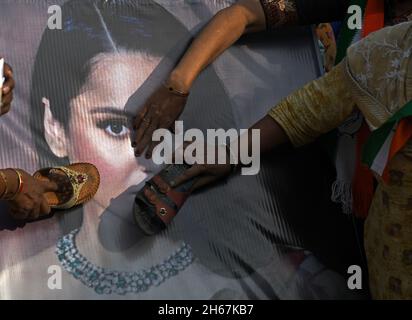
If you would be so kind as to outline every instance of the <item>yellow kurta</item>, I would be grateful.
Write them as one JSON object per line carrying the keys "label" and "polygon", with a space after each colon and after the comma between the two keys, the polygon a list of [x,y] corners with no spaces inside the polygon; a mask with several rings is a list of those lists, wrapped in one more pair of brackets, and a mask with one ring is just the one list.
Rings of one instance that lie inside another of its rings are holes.
{"label": "yellow kurta", "polygon": [[[309,143],[321,135],[341,125],[355,109],[360,109],[372,131],[379,127],[408,102],[412,99],[412,21],[394,27],[386,28],[375,33],[349,48],[346,59],[325,76],[310,83],[282,101],[269,112],[270,116],[275,119],[284,130],[293,144],[299,146]],[[412,140],[389,164],[390,181],[387,185],[380,180],[365,226],[365,248],[367,253],[371,292],[375,299],[412,299]]]}

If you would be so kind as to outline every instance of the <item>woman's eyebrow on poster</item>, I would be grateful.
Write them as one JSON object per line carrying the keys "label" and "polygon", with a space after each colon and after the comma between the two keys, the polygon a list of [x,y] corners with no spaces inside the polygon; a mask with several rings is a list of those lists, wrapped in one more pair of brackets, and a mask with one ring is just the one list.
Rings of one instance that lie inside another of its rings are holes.
{"label": "woman's eyebrow on poster", "polygon": [[129,112],[124,109],[121,109],[117,107],[111,106],[109,107],[92,107],[90,113],[93,114],[112,114],[120,116],[130,117],[131,118],[134,116],[133,113]]}

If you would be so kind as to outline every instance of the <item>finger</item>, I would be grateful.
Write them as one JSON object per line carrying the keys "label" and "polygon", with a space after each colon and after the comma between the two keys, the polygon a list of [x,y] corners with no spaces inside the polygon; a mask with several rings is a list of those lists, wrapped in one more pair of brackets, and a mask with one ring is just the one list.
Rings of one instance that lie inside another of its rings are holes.
{"label": "finger", "polygon": [[11,78],[6,78],[6,82],[3,85],[2,91],[4,95],[10,94],[9,93],[13,90],[15,86],[15,82],[14,78],[10,77]]}
{"label": "finger", "polygon": [[22,210],[18,207],[14,201],[9,201],[9,205],[10,211],[9,210],[10,215],[13,219],[20,220],[24,220],[26,216]]}
{"label": "finger", "polygon": [[10,104],[6,105],[3,105],[1,108],[0,116],[1,115],[3,115],[9,112],[10,110]]}
{"label": "finger", "polygon": [[53,192],[58,191],[58,187],[59,188],[56,182],[50,181],[42,181],[38,180],[39,185],[42,189],[42,193],[49,192]]}
{"label": "finger", "polygon": [[37,199],[37,201],[33,204],[33,208],[29,214],[29,218],[30,220],[34,220],[38,219],[40,215],[40,211],[41,203],[39,199]]}
{"label": "finger", "polygon": [[10,105],[13,99],[13,92],[9,92],[8,94],[2,97],[3,108],[6,105]]}
{"label": "finger", "polygon": [[136,151],[135,154],[140,155],[139,150],[140,152],[145,149],[144,140],[146,137],[146,132],[150,126],[151,125],[150,114],[148,114],[142,121],[140,126],[137,129],[137,130],[134,142],[135,147]]}
{"label": "finger", "polygon": [[14,208],[10,210],[10,214],[13,219],[18,220],[26,220],[28,215],[28,213],[26,212],[24,212],[16,208]]}
{"label": "finger", "polygon": [[162,142],[160,141],[152,141],[146,153],[146,156],[148,159],[152,158],[153,151],[156,147],[157,146]]}
{"label": "finger", "polygon": [[193,165],[192,167],[187,170],[181,175],[179,176],[174,180],[170,183],[172,187],[177,187],[193,178],[198,176],[202,174],[204,172],[204,168],[202,166],[198,165]]}
{"label": "finger", "polygon": [[148,108],[145,106],[141,111],[137,113],[137,114],[133,119],[133,126],[132,128],[135,133],[134,137],[132,137],[132,148],[136,148],[137,144],[136,141],[137,133],[138,129],[142,126],[144,120],[147,114]]}
{"label": "finger", "polygon": [[4,66],[4,76],[9,77],[13,77],[13,70],[11,66],[9,64],[5,63]]}
{"label": "finger", "polygon": [[139,130],[145,123],[144,121],[148,114],[148,112],[149,108],[146,106],[144,106],[142,110],[137,114],[133,121],[133,132],[135,133],[134,138],[134,140],[132,137],[132,148],[136,148],[137,144],[137,135],[139,134]]}
{"label": "finger", "polygon": [[40,215],[45,216],[49,215],[51,211],[51,209],[45,197],[43,195],[40,208]]}
{"label": "finger", "polygon": [[144,152],[144,151],[149,145],[152,141],[152,137],[153,133],[157,128],[157,121],[153,122],[147,128],[144,133],[144,136],[141,137],[139,141],[138,146],[136,149],[137,154],[140,155]]}
{"label": "finger", "polygon": [[136,131],[141,125],[145,116],[146,116],[148,109],[147,105],[146,107],[145,105],[142,110],[138,112],[136,116],[134,117],[133,126],[133,130]]}
{"label": "finger", "polygon": [[153,136],[154,132],[158,127],[158,123],[156,120],[148,129],[146,133],[146,137],[147,141],[146,144],[148,147],[148,149],[145,156],[147,158],[145,159],[150,159],[152,154],[153,149],[151,149],[151,145],[153,144],[155,145],[161,142],[156,141],[153,141]]}
{"label": "finger", "polygon": [[24,197],[19,197],[17,198],[12,203],[12,207],[13,217],[19,220],[24,220],[28,218],[30,212],[31,212],[33,208],[32,203],[28,198]]}
{"label": "finger", "polygon": [[194,191],[196,191],[216,181],[217,181],[218,178],[215,176],[210,175],[206,175],[206,176],[199,178],[194,184],[191,189],[192,193]]}
{"label": "finger", "polygon": [[23,204],[21,208],[21,211],[25,213],[26,217],[26,220],[29,217],[34,209],[34,204],[33,200],[32,200],[25,196]]}

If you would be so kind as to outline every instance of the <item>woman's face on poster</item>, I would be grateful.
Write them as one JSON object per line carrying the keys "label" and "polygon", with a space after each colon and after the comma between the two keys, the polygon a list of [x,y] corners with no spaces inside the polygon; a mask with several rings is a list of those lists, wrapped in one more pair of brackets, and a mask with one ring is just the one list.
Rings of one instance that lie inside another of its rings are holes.
{"label": "woman's face on poster", "polygon": [[44,123],[46,140],[54,154],[59,157],[67,157],[71,163],[76,162],[86,162],[93,163],[99,169],[101,177],[101,186],[95,198],[99,204],[105,208],[109,205],[111,199],[116,197],[128,188],[141,182],[148,176],[147,161],[135,158],[130,139],[129,118],[123,110],[129,98],[144,82],[159,63],[160,59],[139,53],[101,53],[90,61],[90,71],[86,81],[78,95],[70,101],[70,119],[66,128],[53,117],[47,97],[42,100],[45,106],[45,114]]}

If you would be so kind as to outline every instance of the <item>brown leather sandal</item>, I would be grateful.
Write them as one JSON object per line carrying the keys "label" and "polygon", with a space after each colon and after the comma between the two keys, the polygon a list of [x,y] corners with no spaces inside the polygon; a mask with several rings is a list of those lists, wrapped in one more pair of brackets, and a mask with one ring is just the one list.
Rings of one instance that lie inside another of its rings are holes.
{"label": "brown leather sandal", "polygon": [[95,196],[100,184],[100,175],[97,169],[94,165],[86,163],[77,163],[66,166],[51,168],[45,168],[38,171],[33,175],[36,179],[55,182],[58,186],[59,190],[55,192],[44,193],[49,205],[52,209],[64,210],[72,208],[76,206],[81,205],[91,200]]}
{"label": "brown leather sandal", "polygon": [[172,221],[191,193],[190,190],[196,180],[191,180],[176,188],[170,186],[171,181],[186,171],[190,166],[184,164],[182,165],[170,165],[163,170],[157,175],[147,182],[143,189],[139,191],[136,196],[133,213],[135,221],[141,230],[147,235],[153,235],[158,233],[165,229]]}

